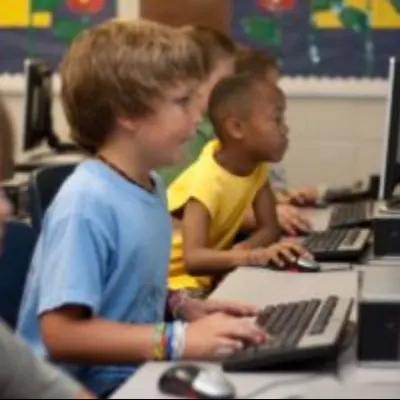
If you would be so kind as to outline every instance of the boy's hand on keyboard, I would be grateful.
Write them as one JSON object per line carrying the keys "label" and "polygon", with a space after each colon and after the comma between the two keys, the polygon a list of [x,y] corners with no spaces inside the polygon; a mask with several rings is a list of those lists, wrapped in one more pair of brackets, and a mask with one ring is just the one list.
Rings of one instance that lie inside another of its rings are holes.
{"label": "boy's hand on keyboard", "polygon": [[270,264],[272,263],[278,266],[284,267],[285,264],[294,262],[298,258],[302,258],[313,259],[313,256],[303,247],[297,242],[293,240],[286,239],[281,241],[266,248],[256,249],[251,251],[249,259],[249,265],[261,266]]}
{"label": "boy's hand on keyboard", "polygon": [[299,233],[306,233],[311,231],[312,227],[310,222],[303,214],[299,209],[291,205],[277,205],[277,214],[279,223],[284,232],[289,235],[295,236]]}
{"label": "boy's hand on keyboard", "polygon": [[212,359],[218,356],[227,355],[242,350],[244,343],[259,344],[265,342],[268,338],[267,334],[260,329],[254,322],[248,319],[229,316],[223,313],[215,313],[188,325],[186,337],[186,345],[184,353],[184,358],[197,359]]}

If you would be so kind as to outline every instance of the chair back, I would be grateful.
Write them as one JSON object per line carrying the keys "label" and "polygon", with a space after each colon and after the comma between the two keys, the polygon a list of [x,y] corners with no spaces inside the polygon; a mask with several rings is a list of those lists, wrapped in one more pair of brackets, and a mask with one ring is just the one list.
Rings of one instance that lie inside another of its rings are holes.
{"label": "chair back", "polygon": [[28,189],[28,212],[30,216],[32,225],[36,232],[40,231],[43,219],[46,211],[60,188],[68,176],[72,173],[76,166],[76,164],[64,164],[60,165],[54,165],[43,167],[33,172],[30,178]]}
{"label": "chair back", "polygon": [[19,312],[20,305],[27,275],[31,261],[36,241],[37,236],[33,228],[28,224],[18,221],[7,221],[5,228],[5,235],[0,256],[0,316],[11,328],[15,329]]}

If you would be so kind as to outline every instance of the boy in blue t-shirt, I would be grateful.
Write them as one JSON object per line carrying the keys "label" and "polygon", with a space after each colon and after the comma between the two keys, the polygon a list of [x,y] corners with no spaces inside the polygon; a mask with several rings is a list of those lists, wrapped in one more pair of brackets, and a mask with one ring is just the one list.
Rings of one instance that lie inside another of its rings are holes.
{"label": "boy in blue t-shirt", "polygon": [[170,303],[185,318],[195,322],[163,323],[168,294],[167,279],[171,237],[171,222],[166,206],[163,186],[152,170],[180,161],[184,143],[194,130],[200,116],[194,99],[197,85],[203,77],[203,65],[196,45],[184,34],[172,28],[147,21],[124,21],[112,20],[83,33],[74,41],[61,65],[62,100],[75,142],[93,156],[78,167],[59,191],[44,220],[24,295],[18,330],[20,334],[38,354],[58,363],[101,397],[107,396],[126,380],[143,361],[154,359],[211,358],[220,353],[236,351],[246,341],[261,343],[266,336],[247,319],[213,311],[229,311],[238,315],[251,315],[256,311],[251,308],[175,296]]}

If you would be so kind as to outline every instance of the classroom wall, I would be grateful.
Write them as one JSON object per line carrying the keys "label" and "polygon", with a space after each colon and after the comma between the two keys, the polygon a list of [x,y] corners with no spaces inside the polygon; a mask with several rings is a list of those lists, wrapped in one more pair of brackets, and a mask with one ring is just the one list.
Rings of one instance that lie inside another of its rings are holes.
{"label": "classroom wall", "polygon": [[[288,122],[291,129],[291,145],[284,163],[287,167],[289,181],[293,184],[320,183],[338,183],[349,182],[356,178],[361,178],[380,169],[381,137],[385,129],[386,81],[319,80],[313,79],[283,79],[282,85],[288,96]],[[17,135],[16,139],[19,144],[22,128],[23,98],[23,78],[19,76],[0,76],[0,89],[5,97],[6,104],[13,117]],[[54,120],[56,131],[66,139],[68,130],[61,108],[58,94],[59,82],[55,80]],[[133,18],[140,14],[140,2],[136,0],[119,0],[119,14],[125,18]],[[17,158],[21,155],[17,145]]]}

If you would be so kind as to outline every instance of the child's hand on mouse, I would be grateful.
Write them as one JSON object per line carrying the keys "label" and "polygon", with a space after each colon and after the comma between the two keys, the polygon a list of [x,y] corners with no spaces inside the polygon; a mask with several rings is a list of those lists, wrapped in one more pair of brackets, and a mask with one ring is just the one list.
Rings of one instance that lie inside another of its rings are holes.
{"label": "child's hand on mouse", "polygon": [[313,255],[299,243],[294,240],[285,239],[266,248],[256,249],[250,252],[248,265],[259,266],[267,265],[271,263],[283,268],[285,264],[294,262],[298,258],[302,258],[313,259]]}
{"label": "child's hand on mouse", "polygon": [[183,358],[192,359],[213,359],[218,356],[227,355],[242,350],[244,343],[251,343],[255,345],[262,344],[268,339],[268,335],[264,332],[252,321],[248,319],[235,317],[222,313],[214,313],[188,325],[186,333],[186,342]]}
{"label": "child's hand on mouse", "polygon": [[277,211],[278,221],[281,227],[285,233],[291,236],[295,236],[299,232],[310,232],[312,228],[310,221],[305,217],[299,209],[291,205],[287,205],[279,204],[277,207]]}

